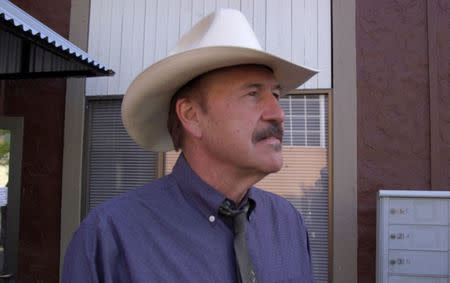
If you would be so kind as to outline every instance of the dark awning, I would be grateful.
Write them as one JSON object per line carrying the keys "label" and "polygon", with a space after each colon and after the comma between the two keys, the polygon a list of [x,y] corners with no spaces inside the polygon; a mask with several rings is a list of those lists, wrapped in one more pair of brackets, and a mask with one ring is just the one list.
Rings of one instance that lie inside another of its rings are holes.
{"label": "dark awning", "polygon": [[0,0],[0,79],[34,78],[53,77],[86,76],[107,76],[115,74],[112,70],[92,58],[85,52],[24,11],[19,8],[7,0]]}

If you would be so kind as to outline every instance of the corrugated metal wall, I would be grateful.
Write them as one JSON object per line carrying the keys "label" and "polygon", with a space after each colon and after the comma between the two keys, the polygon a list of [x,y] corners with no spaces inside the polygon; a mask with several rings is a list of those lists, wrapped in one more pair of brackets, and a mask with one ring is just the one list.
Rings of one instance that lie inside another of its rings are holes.
{"label": "corrugated metal wall", "polygon": [[[78,62],[59,56],[43,48],[38,45],[32,44],[27,45],[24,40],[11,33],[11,32],[0,29],[0,74],[40,73],[49,72],[72,71],[88,70],[88,67],[82,68]],[[29,58],[23,57],[25,56],[29,56]]]}
{"label": "corrugated metal wall", "polygon": [[86,95],[123,94],[135,76],[146,67],[163,58],[182,35],[204,16],[217,9],[225,7],[239,9],[244,13],[253,27],[263,48],[269,52],[300,64],[319,69],[320,73],[308,81],[302,88],[312,89],[323,88],[331,88],[331,0],[169,0],[91,0],[89,40],[88,53],[117,72],[112,78],[87,78]]}

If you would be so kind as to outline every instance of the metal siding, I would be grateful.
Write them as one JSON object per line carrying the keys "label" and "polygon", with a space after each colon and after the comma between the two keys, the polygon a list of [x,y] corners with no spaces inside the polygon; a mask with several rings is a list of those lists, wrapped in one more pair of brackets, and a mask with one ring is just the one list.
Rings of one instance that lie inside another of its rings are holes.
{"label": "metal siding", "polygon": [[[144,43],[145,37],[145,26],[146,0],[137,0],[134,6],[133,22],[132,39],[132,45],[131,49],[132,55],[130,58],[131,62],[131,76],[128,80],[132,80],[139,72],[143,70],[143,67],[145,47]],[[127,88],[129,82],[123,87]]]}
{"label": "metal siding", "polygon": [[204,6],[204,14],[208,14],[216,10],[216,1],[205,1]]}
{"label": "metal siding", "polygon": [[266,25],[266,45],[265,49],[269,52],[276,55],[291,61],[291,23],[292,25],[291,16],[291,1],[287,0],[282,0],[278,1],[268,1],[267,4]]}
{"label": "metal siding", "polygon": [[134,8],[138,1],[132,1],[123,7],[122,32],[121,40],[120,61],[121,75],[118,81],[118,89],[117,93],[123,93],[126,89],[136,73],[133,70],[133,61],[137,59],[141,61],[139,54],[134,53],[133,46],[137,46],[137,43],[133,41],[134,21],[133,21],[135,17],[134,12]]}
{"label": "metal siding", "polygon": [[4,40],[0,40],[0,73],[11,73],[20,71],[21,57],[21,40],[7,32],[0,29],[0,37]]}
{"label": "metal siding", "polygon": [[157,0],[147,0],[145,9],[144,32],[144,50],[143,67],[148,66],[155,61],[155,57],[156,41],[155,42],[156,34],[156,14]]}
{"label": "metal siding", "polygon": [[155,61],[159,61],[167,55],[167,45],[168,33],[174,31],[168,29],[168,24],[169,6],[168,1],[163,1],[159,0],[157,4],[157,13],[156,18],[157,16],[156,29],[157,27],[156,34],[156,46]]}
{"label": "metal siding", "polygon": [[229,0],[229,3],[228,7],[231,8],[239,10],[241,10],[241,6],[242,8],[241,3],[243,1],[239,0]]}
{"label": "metal siding", "polygon": [[[317,0],[305,0],[305,48],[304,52],[305,60],[305,65],[311,67],[318,67],[318,45],[317,41],[318,35],[318,23],[317,15],[318,17],[317,6]],[[318,83],[317,74],[305,83],[304,87],[307,89],[311,89],[318,88]]]}
{"label": "metal siding", "polygon": [[169,32],[167,34],[168,39],[167,40],[167,45],[166,54],[164,54],[164,56],[173,48],[180,37],[180,15],[181,11],[180,9],[181,5],[180,0],[171,0],[170,2],[169,0],[169,5],[168,24],[167,24]]}
{"label": "metal siding", "polygon": [[241,0],[241,5],[240,3],[241,9],[241,10],[243,13],[247,18],[251,26],[252,25],[253,27],[253,8],[254,4],[253,0]]}
{"label": "metal siding", "polygon": [[[88,49],[99,58],[100,61],[105,62],[109,62],[110,54],[110,40],[111,32],[110,30],[112,2],[108,0],[96,0],[90,1],[91,5],[90,9],[91,13],[89,21],[89,32]],[[97,95],[103,93],[108,93],[108,77],[104,77],[100,78],[86,78],[86,92],[90,94]],[[118,69],[116,72],[115,79],[121,75]],[[99,15],[97,16],[91,16],[93,15]]]}
{"label": "metal siding", "polygon": [[180,14],[180,27],[179,31],[181,35],[187,32],[191,26],[192,20],[192,13],[193,5],[192,0],[181,0],[181,6],[180,11],[182,11]]}
{"label": "metal siding", "polygon": [[191,26],[192,26],[200,20],[204,15],[204,5],[205,0],[191,0],[193,1],[192,8],[192,18]]}
{"label": "metal siding", "polygon": [[[104,30],[100,32],[110,32],[110,51],[109,64],[112,69],[117,70],[119,74],[111,78],[108,78],[108,94],[120,94],[120,79],[124,74],[124,67],[120,64],[124,63],[129,64],[126,60],[121,61],[121,53],[123,28],[124,6],[125,1],[121,0],[111,0],[112,8],[112,13],[109,29]],[[104,44],[109,44],[105,42]]]}
{"label": "metal siding", "polygon": [[297,64],[304,65],[305,63],[305,51],[304,53],[305,47],[305,0],[297,0],[292,2],[292,29],[291,38],[292,36],[291,44],[292,62]]}
{"label": "metal siding", "polygon": [[[216,9],[227,8],[229,8],[229,1],[227,0],[216,0]],[[205,2],[205,4],[209,1],[207,0]]]}
{"label": "metal siding", "polygon": [[254,0],[253,22],[253,29],[260,43],[262,48],[265,49],[266,47],[266,0],[256,0],[255,2]]}
{"label": "metal siding", "polygon": [[[281,1],[271,0],[219,0],[215,1],[207,0],[177,0],[173,1],[149,0],[119,1],[92,0],[89,53],[107,62],[116,72],[115,78],[94,78],[88,79],[86,90],[87,95],[110,94],[123,94],[135,75],[151,64],[165,57],[180,37],[205,15],[222,7],[238,8],[247,16],[263,48],[274,54],[300,64],[321,70],[320,74],[316,76],[300,88],[314,89],[331,87],[331,0],[285,0]],[[107,79],[108,85],[104,86]]]}
{"label": "metal siding", "polygon": [[43,60],[42,62],[43,56],[43,50],[40,48],[36,46],[34,49],[35,49],[35,60],[30,66],[31,70],[35,71],[36,70],[41,70],[42,68]]}
{"label": "metal siding", "polygon": [[317,49],[318,57],[318,61],[317,68],[321,71],[316,75],[318,78],[318,88],[331,88],[331,22],[331,9],[330,0],[318,0],[318,44]]}

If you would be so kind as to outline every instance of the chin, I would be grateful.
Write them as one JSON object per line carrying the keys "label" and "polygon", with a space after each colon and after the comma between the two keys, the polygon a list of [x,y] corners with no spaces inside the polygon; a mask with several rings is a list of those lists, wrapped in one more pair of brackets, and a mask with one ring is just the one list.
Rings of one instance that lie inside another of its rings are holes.
{"label": "chin", "polygon": [[251,162],[254,166],[254,168],[261,172],[265,174],[275,173],[281,170],[283,165],[283,157],[281,147],[282,146],[270,144],[268,147],[267,144],[260,144],[257,146],[261,146],[257,150],[252,152],[252,156],[248,156],[252,160]]}
{"label": "chin", "polygon": [[280,158],[276,158],[269,161],[263,162],[261,162],[262,168],[261,168],[263,172],[267,174],[274,173],[275,173],[281,170],[283,165],[283,160],[281,156]]}
{"label": "chin", "polygon": [[271,168],[268,170],[267,171],[268,174],[275,173],[281,170],[282,168],[282,166],[273,166],[275,167]]}

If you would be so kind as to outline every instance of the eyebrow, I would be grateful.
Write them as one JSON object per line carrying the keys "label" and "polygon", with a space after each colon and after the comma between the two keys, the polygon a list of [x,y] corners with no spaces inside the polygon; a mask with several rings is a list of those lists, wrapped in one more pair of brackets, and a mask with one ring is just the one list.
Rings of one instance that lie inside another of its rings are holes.
{"label": "eyebrow", "polygon": [[[259,89],[264,87],[265,86],[261,83],[251,83],[244,85],[243,89],[254,88],[259,88]],[[277,90],[281,92],[282,90],[281,86],[279,85],[281,84],[279,84],[275,85],[272,89],[273,90]]]}

